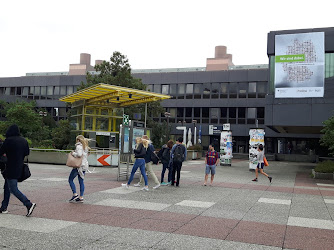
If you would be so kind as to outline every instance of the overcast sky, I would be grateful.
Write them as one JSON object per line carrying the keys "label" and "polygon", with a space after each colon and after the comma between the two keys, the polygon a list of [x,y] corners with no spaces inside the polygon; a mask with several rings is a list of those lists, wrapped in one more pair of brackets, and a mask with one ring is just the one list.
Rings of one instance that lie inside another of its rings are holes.
{"label": "overcast sky", "polygon": [[227,52],[233,55],[233,61],[234,65],[257,64],[268,64],[268,59],[266,54],[267,32],[279,30],[329,27],[333,27],[333,2],[321,0],[282,0],[278,1],[262,0],[234,0],[230,1],[218,0],[208,0],[204,1],[194,0],[97,0],[93,1],[81,0],[60,0],[56,1],[22,0],[2,1],[0,12],[0,56],[0,77],[24,76],[28,72],[51,72],[68,71],[70,63],[79,63],[81,53],[90,53],[92,66],[96,59],[108,60],[114,51],[119,51],[128,57],[132,69],[176,68],[195,67],[206,67],[206,58],[214,57],[215,46],[220,45],[227,46]]}

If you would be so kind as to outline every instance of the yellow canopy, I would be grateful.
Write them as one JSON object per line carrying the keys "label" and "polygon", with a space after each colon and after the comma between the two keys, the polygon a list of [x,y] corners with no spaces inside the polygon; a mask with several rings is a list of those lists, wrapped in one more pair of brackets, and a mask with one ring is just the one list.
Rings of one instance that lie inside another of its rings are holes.
{"label": "yellow canopy", "polygon": [[79,101],[85,100],[87,105],[107,105],[113,104],[114,106],[123,107],[141,103],[145,103],[167,99],[171,98],[171,96],[156,93],[147,91],[123,87],[112,85],[100,83],[87,88],[81,90],[69,95],[60,98],[60,101],[72,103]]}

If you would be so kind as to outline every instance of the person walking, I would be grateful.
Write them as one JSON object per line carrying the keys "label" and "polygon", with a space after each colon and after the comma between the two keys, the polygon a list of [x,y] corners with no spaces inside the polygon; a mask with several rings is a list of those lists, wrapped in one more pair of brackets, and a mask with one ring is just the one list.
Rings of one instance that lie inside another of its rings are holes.
{"label": "person walking", "polygon": [[257,167],[255,170],[255,172],[256,178],[251,181],[257,182],[258,180],[258,171],[269,179],[270,183],[272,182],[272,177],[271,177],[263,171],[264,163],[264,157],[263,146],[261,143],[258,147],[257,162],[258,162]]}
{"label": "person walking", "polygon": [[136,140],[136,148],[134,149],[135,159],[136,159],[132,169],[130,177],[127,183],[126,184],[122,184],[123,187],[128,188],[131,183],[138,168],[140,168],[140,170],[145,182],[145,187],[141,190],[148,191],[149,191],[147,177],[145,171],[145,160],[144,158],[146,154],[148,146],[148,141],[139,137],[137,137]]}
{"label": "person walking", "polygon": [[[186,147],[182,144],[183,142],[183,138],[181,137],[179,137],[176,142],[176,144],[174,144],[171,150],[171,159],[173,166],[171,182],[171,185],[174,186],[174,182],[176,185],[177,188],[179,185],[180,178],[180,174],[182,166],[183,161],[185,161],[187,157],[187,152]],[[177,173],[177,177],[176,182],[175,181],[175,173]]]}
{"label": "person walking", "polygon": [[[164,186],[169,185],[171,184],[172,172],[171,166],[170,163],[170,152],[173,146],[173,142],[174,141],[170,140],[166,143],[168,144],[163,145],[162,149],[160,150],[158,155],[161,160],[163,167],[162,165],[161,180],[161,185]],[[164,176],[167,168],[168,170],[168,183],[164,182]]]}
{"label": "person walking", "polygon": [[[85,174],[88,170],[89,166],[87,158],[89,149],[90,149],[88,145],[89,141],[90,140],[86,138],[82,135],[78,135],[76,138],[75,151],[71,152],[74,157],[82,157],[82,163],[80,167],[78,168],[73,168],[69,176],[68,182],[72,191],[73,195],[69,202],[74,203],[83,203],[84,200],[83,197],[85,189],[84,180]],[[77,177],[78,175],[78,179],[80,187],[80,197],[76,190],[76,187],[73,180]]]}
{"label": "person walking", "polygon": [[7,208],[9,204],[10,196],[11,193],[25,205],[27,209],[27,215],[25,216],[29,217],[32,213],[36,207],[36,203],[32,203],[18,188],[18,180],[21,176],[25,156],[29,155],[30,152],[27,140],[20,136],[20,131],[17,125],[13,123],[8,129],[6,133],[6,138],[3,144],[0,149],[0,154],[1,156],[5,154],[7,158],[6,169],[4,173],[5,178],[4,189],[4,197],[0,209],[0,213],[8,213]]}
{"label": "person walking", "polygon": [[[149,177],[150,177],[153,179],[155,186],[154,184],[153,189],[156,189],[160,187],[160,183],[153,170],[153,168],[151,156],[152,152],[156,151],[151,141],[147,135],[143,135],[142,138],[148,142],[148,146],[146,152],[146,154],[144,158],[145,159],[146,173],[148,173]],[[143,175],[141,175],[140,180],[137,184],[133,185],[136,187],[139,187],[143,185]]]}
{"label": "person walking", "polygon": [[220,165],[219,164],[219,156],[218,152],[215,151],[213,146],[210,143],[208,152],[206,153],[205,162],[206,165],[205,176],[204,186],[208,185],[207,184],[208,176],[211,171],[211,180],[210,185],[214,184],[213,183],[214,177],[216,170],[216,166]]}

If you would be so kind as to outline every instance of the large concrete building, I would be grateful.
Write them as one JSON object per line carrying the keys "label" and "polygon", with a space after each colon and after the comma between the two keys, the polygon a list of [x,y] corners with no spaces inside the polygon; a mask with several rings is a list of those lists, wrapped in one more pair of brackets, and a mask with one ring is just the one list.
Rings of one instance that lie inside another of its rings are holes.
{"label": "large concrete building", "polygon": [[[171,134],[176,136],[182,133],[175,128],[181,125],[191,128],[201,129],[202,144],[205,148],[210,142],[218,147],[219,143],[219,134],[222,124],[229,123],[233,134],[233,152],[248,153],[249,129],[256,127],[265,129],[266,152],[271,153],[287,153],[287,142],[293,145],[293,153],[300,154],[309,154],[319,147],[319,139],[321,135],[322,122],[331,117],[334,109],[334,28],[279,31],[273,31],[268,34],[267,52],[269,65],[253,65],[245,66],[232,64],[232,55],[227,54],[227,48],[223,46],[215,47],[215,58],[208,58],[206,67],[174,69],[133,70],[134,77],[141,78],[151,91],[170,95],[174,98],[162,102],[162,106],[172,115],[168,119],[163,115],[152,118],[157,121],[168,121],[172,128]],[[294,98],[275,98],[275,49],[279,46],[275,45],[276,37],[281,35],[317,33],[321,32],[324,37],[324,95],[320,97]],[[90,62],[90,55],[81,53],[80,64],[71,64],[69,72],[49,73],[30,73],[22,77],[0,78],[0,97],[8,102],[18,99],[27,99],[36,100],[38,106],[45,108],[57,120],[66,118],[66,105],[58,100],[60,97],[74,92],[81,82],[85,82],[85,73],[93,69]],[[99,59],[96,63],[102,63]],[[215,130],[210,129],[213,125]]]}

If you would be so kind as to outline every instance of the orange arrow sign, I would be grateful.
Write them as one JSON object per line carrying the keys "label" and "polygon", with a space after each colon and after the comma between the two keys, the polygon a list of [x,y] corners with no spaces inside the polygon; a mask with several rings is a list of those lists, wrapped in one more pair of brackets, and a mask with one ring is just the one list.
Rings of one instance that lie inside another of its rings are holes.
{"label": "orange arrow sign", "polygon": [[103,166],[107,166],[111,165],[104,160],[110,156],[111,155],[104,155],[102,156],[99,158],[98,157],[98,162],[100,162]]}

